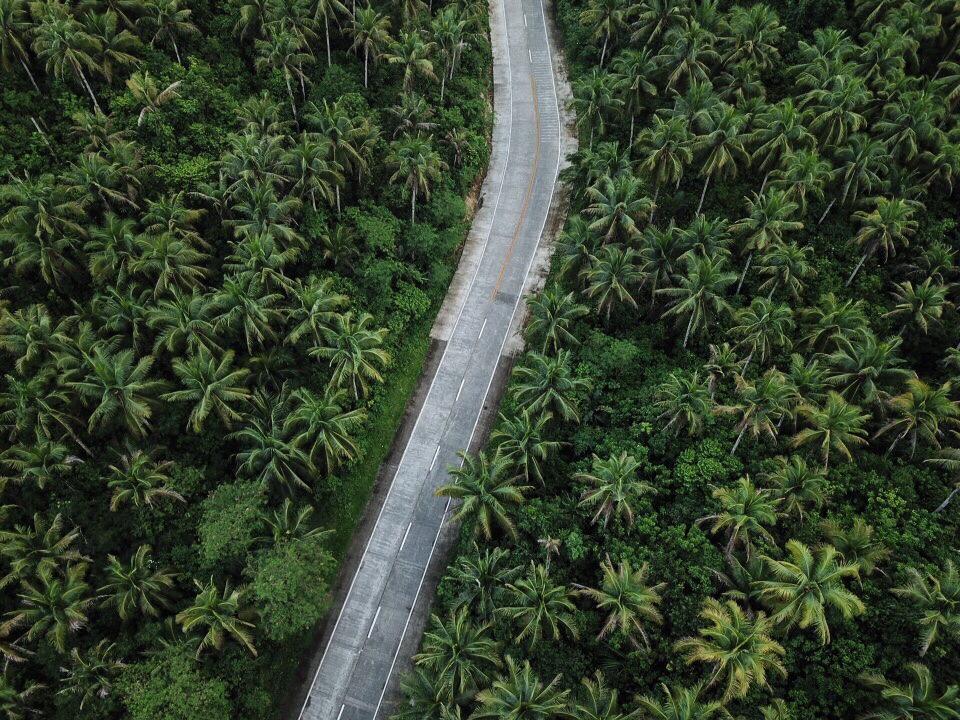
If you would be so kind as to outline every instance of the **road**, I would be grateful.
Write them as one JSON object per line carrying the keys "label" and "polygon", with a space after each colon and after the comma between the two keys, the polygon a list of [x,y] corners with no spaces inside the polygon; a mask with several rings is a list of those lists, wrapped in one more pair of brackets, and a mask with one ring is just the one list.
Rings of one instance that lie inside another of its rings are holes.
{"label": "road", "polygon": [[449,514],[449,502],[434,496],[434,490],[449,479],[447,465],[459,464],[456,452],[470,445],[520,303],[554,196],[561,159],[561,117],[545,10],[540,0],[491,0],[490,24],[494,59],[494,95],[495,117],[491,163],[482,190],[483,203],[474,219],[470,237],[482,250],[434,376],[353,579],[348,590],[299,716],[300,720],[375,720],[386,715],[387,689],[399,657],[415,608],[430,599],[421,596],[425,576],[434,562],[440,530]]}

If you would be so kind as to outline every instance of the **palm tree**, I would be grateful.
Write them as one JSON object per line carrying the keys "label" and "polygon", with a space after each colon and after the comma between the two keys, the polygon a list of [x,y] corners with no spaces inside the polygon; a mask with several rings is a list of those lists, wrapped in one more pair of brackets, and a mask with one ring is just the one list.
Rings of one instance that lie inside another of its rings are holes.
{"label": "palm tree", "polygon": [[288,316],[295,324],[286,337],[285,342],[294,345],[303,337],[310,336],[315,344],[319,344],[322,340],[324,330],[329,329],[340,311],[349,306],[349,297],[335,290],[333,278],[320,279],[311,275],[307,280],[296,285],[292,297],[296,304],[288,310]]}
{"label": "palm tree", "polygon": [[700,214],[708,187],[713,178],[724,179],[736,176],[739,166],[746,167],[750,161],[750,156],[746,149],[747,136],[743,132],[744,117],[739,110],[725,103],[707,116],[705,132],[694,137],[692,141],[692,149],[702,157],[700,176],[706,179],[695,214]]}
{"label": "palm tree", "polygon": [[695,20],[674,25],[666,34],[664,46],[660,54],[661,64],[668,72],[666,86],[668,90],[698,81],[703,81],[709,79],[712,67],[719,63],[719,54],[715,49],[716,35]]}
{"label": "palm tree", "polygon": [[561,691],[558,686],[561,676],[557,676],[545,686],[534,673],[528,660],[519,667],[512,657],[506,656],[506,674],[493,682],[492,686],[479,692],[475,698],[479,705],[471,716],[476,720],[502,720],[507,717],[513,720],[551,720],[556,717],[566,715],[568,690]]}
{"label": "palm tree", "polygon": [[891,551],[874,538],[874,528],[866,523],[861,517],[855,517],[850,527],[843,527],[834,521],[825,521],[821,524],[825,537],[841,554],[845,562],[858,564],[860,576],[872,574],[877,568],[878,564],[890,556]]}
{"label": "palm tree", "polygon": [[137,614],[142,616],[155,618],[160,616],[162,611],[170,609],[175,588],[176,574],[169,570],[158,567],[152,556],[152,548],[148,545],[141,545],[131,557],[129,563],[124,563],[111,554],[107,557],[107,583],[96,592],[103,598],[104,607],[114,607],[121,620],[129,620]]}
{"label": "palm tree", "polygon": [[726,270],[726,259],[721,255],[714,255],[706,257],[686,256],[686,272],[679,280],[679,288],[661,288],[656,292],[672,299],[670,307],[664,316],[675,315],[681,318],[687,316],[686,330],[682,347],[686,348],[692,332],[701,330],[706,331],[714,321],[716,317],[730,314],[731,307],[724,295],[727,289],[737,278],[736,273]]}
{"label": "palm tree", "polygon": [[775,624],[761,611],[749,618],[740,605],[730,599],[723,603],[713,598],[708,598],[700,615],[708,624],[699,630],[699,637],[688,637],[676,643],[675,649],[686,654],[688,663],[705,662],[715,667],[709,684],[725,679],[723,702],[746,696],[753,686],[769,687],[767,676],[772,673],[785,677],[787,673],[780,658],[785,654],[784,648],[771,637]]}
{"label": "palm tree", "polygon": [[747,251],[747,259],[737,288],[739,292],[750,266],[755,251],[763,251],[782,243],[785,233],[802,229],[804,226],[802,222],[789,219],[798,211],[799,205],[792,201],[785,192],[774,190],[761,195],[754,194],[746,203],[749,216],[736,222],[729,228],[734,235],[744,235],[743,249]]}
{"label": "palm tree", "polygon": [[313,133],[302,133],[297,140],[283,155],[291,177],[296,179],[291,188],[298,193],[300,199],[309,194],[313,211],[317,210],[316,198],[318,194],[330,205],[334,204],[336,196],[335,188],[340,187],[345,181],[340,167],[328,159],[331,152],[330,141],[321,136]]}
{"label": "palm tree", "polygon": [[461,452],[457,454],[463,461],[459,468],[448,468],[453,480],[437,488],[435,495],[462,501],[451,518],[451,522],[465,521],[468,526],[472,526],[477,535],[482,535],[488,540],[493,537],[494,525],[511,537],[516,537],[516,531],[510,515],[512,511],[525,501],[524,495],[531,487],[516,485],[520,477],[512,472],[512,462],[497,452],[491,457],[482,451],[474,455]]}
{"label": "palm tree", "polygon": [[926,335],[929,330],[929,326],[934,323],[939,324],[944,311],[953,305],[946,298],[948,288],[939,284],[934,284],[932,277],[927,277],[922,283],[915,285],[909,280],[897,283],[893,296],[897,303],[893,310],[886,313],[886,317],[897,318],[903,317],[905,321],[898,334],[902,336],[906,329],[908,321],[912,320]]}
{"label": "palm tree", "polygon": [[468,618],[468,608],[462,607],[444,619],[432,614],[429,627],[425,632],[420,651],[414,657],[414,664],[426,668],[441,686],[450,690],[449,702],[454,702],[479,688],[487,686],[496,670],[501,666],[498,643],[491,637],[492,622],[474,625]]}
{"label": "palm tree", "polygon": [[191,355],[196,355],[200,353],[218,354],[223,352],[213,321],[216,310],[214,299],[207,293],[196,290],[189,295],[175,292],[172,297],[159,300],[155,305],[147,310],[147,324],[155,333],[153,353],[159,355],[162,349],[171,354],[185,351]]}
{"label": "palm tree", "polygon": [[571,355],[569,350],[560,350],[555,357],[548,356],[534,352],[527,353],[522,363],[514,369],[513,374],[517,380],[512,390],[518,409],[535,414],[548,411],[565,421],[579,422],[577,396],[587,391],[590,385],[588,380],[575,376],[571,364]]}
{"label": "palm tree", "polygon": [[812,442],[819,444],[825,468],[829,466],[830,453],[833,449],[848,460],[852,460],[850,446],[866,444],[864,437],[866,433],[863,426],[869,415],[861,413],[859,407],[849,403],[838,393],[830,390],[823,407],[807,403],[799,406],[799,414],[807,420],[812,426],[801,430],[793,437],[793,446],[800,447]]}
{"label": "palm tree", "polygon": [[363,50],[364,62],[364,87],[368,87],[368,71],[370,59],[377,63],[385,48],[393,42],[389,33],[391,22],[389,17],[369,6],[365,8],[357,9],[353,14],[348,27],[348,32],[353,38],[352,50],[357,51]]}
{"label": "palm tree", "polygon": [[602,46],[599,65],[602,69],[607,55],[608,46],[612,43],[616,43],[619,36],[628,29],[632,6],[620,0],[590,0],[585,8],[580,12],[579,21],[581,25],[590,29],[594,41],[598,42],[602,41]]}
{"label": "palm tree", "polygon": [[761,70],[769,70],[781,56],[777,47],[786,29],[780,22],[776,12],[764,5],[759,4],[748,7],[736,6],[731,11],[729,22],[732,33],[732,48],[723,59],[725,64],[747,61],[753,63]]}
{"label": "palm tree", "polygon": [[618,78],[618,88],[622,95],[624,111],[630,115],[631,125],[628,145],[633,146],[635,135],[634,131],[636,116],[642,111],[645,100],[658,94],[657,86],[651,79],[655,77],[659,69],[658,63],[654,54],[649,48],[633,49],[628,48],[617,54],[613,62],[612,67]]}
{"label": "palm tree", "polygon": [[778,510],[788,516],[796,515],[801,522],[809,507],[821,508],[826,501],[826,472],[808,466],[804,458],[798,455],[794,455],[788,458],[782,456],[777,458],[777,467],[766,475],[766,480],[774,487],[779,500]]}
{"label": "palm tree", "polygon": [[780,166],[771,173],[775,185],[785,191],[787,197],[798,202],[801,212],[807,212],[808,193],[821,201],[824,197],[826,186],[832,180],[835,173],[829,161],[813,150],[796,150],[785,156]]}
{"label": "palm tree", "polygon": [[549,352],[558,353],[564,344],[576,345],[580,342],[571,331],[572,324],[589,313],[587,306],[577,302],[573,291],[563,295],[559,285],[553,284],[541,292],[525,298],[530,314],[524,333],[528,341],[534,338],[543,338],[541,352],[545,354]]}
{"label": "palm tree", "polygon": [[532,564],[526,574],[507,586],[503,606],[496,611],[518,625],[520,630],[515,637],[516,644],[526,641],[532,649],[545,635],[554,640],[560,640],[561,630],[565,631],[575,640],[578,635],[574,614],[576,609],[572,600],[572,593],[566,586],[555,584],[550,578],[545,566]]}
{"label": "palm tree", "polygon": [[862,331],[859,337],[841,344],[840,348],[826,358],[831,371],[828,381],[831,385],[840,386],[845,397],[854,398],[861,395],[867,403],[875,403],[887,396],[884,387],[892,386],[911,377],[912,373],[908,369],[901,367],[903,361],[899,354],[903,339],[897,336],[881,342],[871,331]]}
{"label": "palm tree", "polygon": [[818,135],[820,147],[840,146],[850,134],[858,132],[866,126],[866,119],[862,113],[872,96],[863,78],[851,72],[834,75],[827,86],[816,87],[801,97],[801,104],[810,106],[812,116],[809,126],[810,131]]}
{"label": "palm tree", "polygon": [[631,42],[645,41],[655,47],[663,36],[673,27],[684,23],[687,19],[686,15],[687,7],[679,0],[641,0],[636,9],[636,18],[634,22],[634,33],[631,38]]}
{"label": "palm tree", "polygon": [[3,480],[8,479],[19,485],[28,484],[35,484],[38,489],[43,490],[49,484],[54,484],[74,466],[82,462],[79,458],[72,454],[69,448],[63,443],[46,436],[41,427],[35,427],[33,440],[27,443],[13,444],[0,454],[0,464],[12,473]]}
{"label": "palm tree", "polygon": [[[305,77],[302,68],[314,59],[303,36],[289,30],[281,29],[262,40],[257,40],[255,44],[257,52],[256,67],[259,73],[278,69],[282,74],[285,83],[293,117],[298,118],[292,83],[295,79],[301,83],[302,93]],[[337,0],[318,0],[322,2],[334,2]]]}
{"label": "palm tree", "polygon": [[956,638],[960,636],[960,572],[952,560],[948,558],[942,569],[938,568],[936,573],[921,573],[918,569],[911,567],[906,568],[907,579],[905,583],[891,590],[897,596],[905,599],[913,605],[919,613],[917,623],[920,627],[920,656],[925,655],[929,648],[943,636]]}
{"label": "palm tree", "polygon": [[662,599],[660,593],[667,583],[648,585],[649,565],[645,563],[635,571],[627,560],[620,562],[616,570],[608,556],[601,564],[603,579],[599,589],[581,588],[580,593],[594,601],[599,611],[608,613],[606,620],[598,635],[598,640],[613,632],[620,632],[636,647],[640,646],[638,638],[642,639],[644,645],[649,651],[650,645],[645,627],[647,623],[662,624],[662,616],[657,607]]}
{"label": "palm tree", "polygon": [[692,164],[693,158],[690,129],[682,117],[663,118],[660,114],[654,114],[650,127],[642,130],[636,141],[641,159],[638,170],[652,179],[654,187],[653,203],[655,207],[662,185],[668,183],[678,185],[687,167]]}
{"label": "palm tree", "polygon": [[89,95],[96,110],[100,112],[101,108],[83,68],[92,69],[96,68],[94,57],[100,49],[98,41],[86,31],[82,25],[74,16],[67,5],[56,3],[46,3],[38,6],[39,16],[33,28],[32,48],[39,60],[44,62],[46,71],[62,80],[70,71]]}
{"label": "palm tree", "polygon": [[0,67],[8,73],[11,69],[14,58],[19,63],[26,73],[32,85],[37,92],[41,93],[30,67],[30,58],[27,50],[28,46],[28,36],[32,26],[28,19],[27,10],[27,3],[22,0],[1,0],[0,5]]}
{"label": "palm tree", "polygon": [[885,405],[892,411],[892,416],[880,429],[874,437],[890,432],[894,433],[894,438],[884,456],[889,455],[900,440],[907,438],[910,444],[912,458],[919,438],[936,449],[940,448],[939,438],[942,434],[941,424],[951,423],[956,424],[960,409],[957,403],[949,397],[953,387],[949,381],[937,388],[932,388],[918,378],[913,377],[906,380],[907,389],[904,393],[890,398]]}
{"label": "palm tree", "polygon": [[354,435],[366,422],[366,413],[361,409],[347,410],[347,393],[343,390],[328,390],[321,396],[314,395],[308,388],[300,388],[293,393],[295,406],[284,422],[284,429],[296,431],[292,441],[296,446],[308,448],[308,456],[315,466],[331,473],[345,462],[351,462],[362,455]]}
{"label": "palm tree", "polygon": [[246,587],[232,588],[228,580],[221,592],[212,579],[204,585],[194,580],[199,592],[191,605],[177,614],[175,619],[186,634],[199,628],[204,634],[198,646],[196,655],[198,659],[204,650],[211,647],[221,650],[228,636],[244,646],[256,657],[257,652],[253,644],[251,630],[256,626],[245,618],[252,617],[252,613],[245,603],[245,596],[247,591]]}
{"label": "palm tree", "polygon": [[676,425],[678,435],[682,428],[686,428],[688,435],[692,437],[699,436],[703,431],[705,418],[711,415],[713,407],[713,398],[710,386],[701,381],[698,370],[689,375],[680,371],[674,371],[668,375],[665,381],[658,387],[655,405],[664,410],[659,418],[668,420],[664,430]]}
{"label": "palm tree", "polygon": [[[853,204],[865,194],[869,194],[884,189],[886,183],[884,179],[889,171],[891,161],[889,151],[885,143],[868,135],[858,133],[849,138],[847,142],[838,149],[838,179],[843,182],[843,190],[839,198],[841,205]],[[819,220],[821,224],[832,204],[833,200]]]}
{"label": "palm tree", "polygon": [[411,197],[411,225],[416,223],[416,206],[418,195],[422,194],[425,200],[430,200],[431,183],[440,180],[442,172],[449,168],[432,145],[432,137],[424,138],[408,135],[392,144],[387,162],[395,171],[390,179],[391,183],[402,182],[404,186],[404,193]]}
{"label": "palm tree", "polygon": [[784,158],[797,150],[810,147],[816,141],[807,127],[807,113],[795,106],[792,98],[788,97],[779,102],[768,105],[761,114],[762,122],[756,133],[755,140],[759,144],[752,154],[752,159],[760,162],[758,169],[765,171],[764,181],[759,192],[762,197],[770,173],[782,164]]}
{"label": "palm tree", "polygon": [[427,42],[418,30],[401,30],[399,39],[393,41],[385,55],[388,63],[403,66],[403,88],[405,92],[413,91],[415,76],[420,75],[430,80],[437,81],[434,70],[434,66],[430,58],[436,46],[435,42]]}
{"label": "palm tree", "polygon": [[713,412],[720,414],[736,413],[740,415],[737,438],[731,448],[730,454],[734,455],[747,431],[757,440],[762,434],[775,444],[780,424],[789,412],[794,400],[794,392],[783,373],[772,367],[754,381],[748,381],[741,375],[736,375],[736,400],[734,404],[717,406]]}
{"label": "palm tree", "polygon": [[245,426],[227,437],[237,441],[241,450],[235,455],[240,474],[253,478],[265,486],[277,484],[289,495],[296,489],[310,490],[310,483],[315,479],[316,471],[307,453],[293,440],[291,427],[288,423],[290,400],[290,393],[284,386],[278,396],[269,398],[259,393],[254,395],[251,403],[255,412],[247,416]]}
{"label": "palm tree", "polygon": [[917,663],[907,663],[906,668],[912,679],[907,685],[900,685],[886,679],[883,675],[876,673],[861,675],[861,681],[877,694],[878,708],[862,716],[864,720],[910,720],[922,718],[940,719],[960,717],[960,688],[954,684],[949,686],[938,696],[933,677],[928,667]]}
{"label": "palm tree", "polygon": [[31,696],[46,687],[42,684],[26,682],[23,690],[18,689],[4,673],[0,678],[0,712],[6,720],[23,720],[37,711],[31,705]]}
{"label": "palm tree", "polygon": [[602,517],[606,528],[611,517],[615,515],[628,524],[634,524],[635,504],[643,495],[655,492],[654,487],[636,477],[641,464],[637,459],[624,452],[603,460],[594,453],[591,471],[574,474],[574,480],[584,482],[597,487],[583,491],[580,504],[597,508],[592,520],[594,524]]}
{"label": "palm tree", "polygon": [[770,620],[788,629],[795,625],[803,629],[814,627],[823,645],[830,643],[830,633],[826,613],[828,609],[839,612],[845,620],[866,611],[865,604],[843,585],[843,580],[848,577],[859,577],[859,563],[843,562],[836,548],[829,545],[822,545],[812,550],[800,541],[790,539],[786,544],[788,559],[776,560],[764,557],[772,577],[757,582],[759,598],[773,610]]}
{"label": "palm tree", "polygon": [[650,695],[637,696],[636,700],[639,710],[643,713],[643,717],[652,720],[728,720],[732,717],[720,701],[701,701],[703,687],[701,683],[691,688],[674,686],[669,688],[666,684],[660,684],[664,697],[663,701]]}
{"label": "palm tree", "polygon": [[70,659],[70,668],[62,668],[66,674],[63,679],[63,687],[57,694],[81,695],[79,709],[83,710],[84,705],[95,697],[104,698],[110,695],[113,689],[115,679],[127,664],[112,657],[116,644],[109,644],[107,640],[102,640],[82,654],[77,648],[71,648]]}
{"label": "palm tree", "polygon": [[52,577],[66,565],[77,564],[90,559],[82,555],[74,546],[80,538],[80,529],[75,527],[65,531],[65,518],[59,513],[50,520],[38,513],[33,516],[32,526],[16,524],[12,530],[0,530],[0,554],[9,565],[9,571],[0,581],[0,588],[5,587],[13,582],[36,577],[45,574]]}
{"label": "palm tree", "polygon": [[384,382],[380,371],[391,362],[391,357],[383,347],[388,332],[386,328],[372,329],[373,316],[366,312],[355,318],[352,310],[343,314],[334,316],[331,326],[322,330],[323,344],[315,346],[309,351],[310,356],[327,360],[333,371],[331,381],[335,387],[349,389],[354,399],[369,395],[369,381]]}
{"label": "palm tree", "polygon": [[615,304],[625,304],[637,309],[638,305],[631,293],[632,289],[640,285],[642,274],[636,262],[638,255],[631,247],[624,250],[616,246],[609,245],[602,248],[591,264],[580,273],[586,283],[586,295],[597,304],[598,311],[603,313],[605,326],[609,324],[611,312]]}
{"label": "palm tree", "polygon": [[118,29],[119,16],[110,9],[103,13],[88,13],[83,20],[84,28],[98,45],[98,70],[109,83],[113,83],[115,64],[119,69],[137,65],[141,62],[138,53],[142,48],[139,38],[128,29]]}
{"label": "palm tree", "polygon": [[314,11],[314,19],[319,21],[319,16],[322,16],[324,26],[328,67],[332,66],[332,61],[330,37],[330,18],[340,14],[346,15],[351,13],[344,4],[338,0],[312,0],[312,4]]}
{"label": "palm tree", "polygon": [[113,491],[110,506],[111,511],[115,511],[124,503],[129,502],[135,507],[147,507],[152,508],[159,499],[167,499],[185,502],[184,497],[168,486],[171,478],[164,472],[173,466],[173,461],[156,462],[149,454],[139,450],[134,451],[127,447],[127,452],[119,455],[119,464],[108,466],[111,473],[107,484]]}
{"label": "palm tree", "polygon": [[821,351],[825,351],[832,347],[836,349],[845,346],[854,338],[862,334],[867,324],[866,316],[863,309],[864,304],[862,300],[839,300],[832,292],[819,297],[818,302],[803,312],[809,328],[803,339],[807,341],[811,348]]}
{"label": "palm tree", "polygon": [[457,597],[459,604],[473,609],[483,618],[491,620],[494,616],[495,608],[501,606],[506,587],[518,577],[522,571],[521,567],[510,565],[510,551],[499,547],[492,548],[486,547],[481,551],[475,541],[465,556],[461,556],[457,564],[450,569],[450,578],[459,590]]}
{"label": "palm tree", "polygon": [[786,288],[794,300],[798,299],[805,287],[803,281],[815,277],[817,273],[811,262],[812,246],[799,247],[792,243],[777,243],[767,248],[762,254],[759,267],[761,275],[770,276],[758,287],[761,291],[769,288],[768,299],[772,299],[776,291],[782,286]]}
{"label": "palm tree", "polygon": [[640,234],[639,224],[648,219],[653,209],[653,202],[644,195],[642,182],[631,175],[619,175],[613,178],[605,176],[586,189],[586,197],[590,201],[583,214],[596,218],[589,226],[590,231],[603,235],[606,242],[629,242]]}
{"label": "palm tree", "polygon": [[913,217],[915,211],[922,206],[915,201],[900,199],[890,199],[883,197],[875,197],[870,202],[875,206],[872,211],[858,210],[853,215],[853,220],[861,227],[852,242],[861,248],[861,258],[846,282],[848,286],[856,276],[865,261],[879,250],[882,254],[884,261],[896,254],[897,246],[901,244],[905,246],[917,230],[918,222]]}
{"label": "palm tree", "polygon": [[792,310],[784,303],[776,304],[770,300],[762,297],[755,297],[749,306],[738,311],[735,316],[736,325],[729,330],[731,334],[742,338],[738,345],[749,349],[749,353],[743,364],[742,374],[745,375],[752,359],[756,354],[761,364],[777,349],[789,349],[792,343],[791,339],[795,326]]}
{"label": "palm tree", "polygon": [[180,0],[148,0],[146,4],[147,14],[143,17],[137,20],[137,25],[145,26],[154,33],[150,40],[151,48],[160,38],[165,37],[169,40],[174,50],[177,63],[182,64],[176,37],[199,34],[199,31],[190,19],[193,10],[180,7]]}
{"label": "palm tree", "polygon": [[186,425],[199,434],[207,417],[214,411],[228,430],[232,429],[232,422],[241,420],[242,416],[233,406],[247,403],[251,395],[246,386],[246,377],[250,374],[247,368],[233,369],[234,355],[233,351],[224,352],[218,362],[207,350],[201,349],[199,353],[190,355],[186,360],[173,359],[173,369],[185,389],[165,393],[161,399],[171,402],[195,402]]}
{"label": "palm tree", "polygon": [[717,512],[697,520],[697,524],[713,521],[710,532],[714,534],[725,532],[728,538],[724,551],[728,560],[732,557],[736,545],[742,545],[748,558],[753,547],[753,538],[760,537],[773,544],[773,538],[766,526],[775,526],[779,515],[778,508],[780,501],[771,490],[757,488],[748,477],[741,477],[730,487],[714,487],[712,495],[720,506]]}
{"label": "palm tree", "polygon": [[500,414],[497,428],[490,437],[490,442],[497,447],[497,453],[512,462],[521,473],[525,482],[530,483],[532,477],[544,485],[544,480],[541,465],[560,448],[561,442],[545,439],[545,428],[553,416],[548,412],[540,414],[534,419],[528,411],[521,411],[510,417]]}
{"label": "palm tree", "polygon": [[87,613],[94,600],[89,594],[90,588],[84,579],[88,568],[86,562],[66,566],[61,576],[46,566],[40,568],[35,579],[21,580],[22,592],[18,594],[22,607],[6,614],[9,618],[1,627],[6,630],[27,626],[26,639],[33,641],[44,635],[55,650],[61,653],[67,652],[67,642],[72,634],[84,628],[88,621]]}
{"label": "palm tree", "polygon": [[574,96],[571,105],[577,116],[576,125],[578,131],[583,132],[589,131],[588,149],[592,151],[594,139],[597,134],[601,136],[605,135],[607,119],[622,107],[623,101],[616,96],[617,84],[617,76],[598,68],[592,68],[590,72],[573,83]]}
{"label": "palm tree", "polygon": [[148,427],[156,393],[165,387],[164,381],[150,379],[149,374],[155,359],[151,356],[145,356],[136,361],[132,350],[126,349],[113,353],[104,344],[97,344],[90,353],[83,352],[84,366],[73,368],[66,373],[66,386],[78,393],[81,397],[97,403],[90,416],[88,426],[90,431],[106,428],[116,417],[122,419],[129,431],[136,436],[144,436]]}
{"label": "palm tree", "polygon": [[441,85],[440,102],[443,103],[446,79],[453,78],[457,60],[464,49],[469,47],[467,40],[469,36],[468,31],[469,22],[468,13],[462,12],[458,6],[447,6],[437,13],[432,23],[431,28],[444,61],[444,68],[441,78]]}

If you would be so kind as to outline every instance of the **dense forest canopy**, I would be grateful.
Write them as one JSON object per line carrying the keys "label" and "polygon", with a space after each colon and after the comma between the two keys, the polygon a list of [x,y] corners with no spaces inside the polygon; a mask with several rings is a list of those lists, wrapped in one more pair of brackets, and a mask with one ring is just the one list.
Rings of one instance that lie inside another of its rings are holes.
{"label": "dense forest canopy", "polygon": [[219,720],[276,717],[297,661],[328,604],[329,586],[426,354],[430,323],[451,277],[468,218],[466,198],[488,159],[490,67],[485,3],[472,1],[206,0],[0,0],[0,434],[0,654],[0,716],[24,717]]}
{"label": "dense forest canopy", "polygon": [[959,179],[960,5],[940,0],[761,2],[706,0],[558,0],[558,15],[573,81],[580,146],[564,176],[574,198],[546,289],[531,299],[527,343],[487,451],[466,460],[439,493],[460,498],[461,538],[405,690],[400,718],[745,720],[960,718],[960,571],[958,565],[960,362],[957,208],[953,186]]}

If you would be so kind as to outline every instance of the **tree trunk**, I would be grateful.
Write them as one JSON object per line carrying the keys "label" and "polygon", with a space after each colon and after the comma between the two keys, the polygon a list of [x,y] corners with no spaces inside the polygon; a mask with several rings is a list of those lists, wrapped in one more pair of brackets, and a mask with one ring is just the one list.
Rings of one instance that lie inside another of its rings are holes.
{"label": "tree trunk", "polygon": [[884,459],[888,458],[898,443],[904,436],[905,433],[900,433],[902,434],[897,435],[884,454]]}
{"label": "tree trunk", "polygon": [[365,47],[364,58],[364,87],[367,88],[368,86],[368,68],[369,52],[369,48]]}
{"label": "tree trunk", "polygon": [[735,455],[738,448],[747,429],[746,423],[744,423],[730,452],[731,456]]}
{"label": "tree trunk", "polygon": [[708,175],[704,184],[700,199],[695,215],[700,215],[702,207],[709,184],[710,184],[711,176]]}
{"label": "tree trunk", "polygon": [[822,223],[836,202],[835,196],[830,202],[818,221],[818,225],[822,224]]}
{"label": "tree trunk", "polygon": [[603,46],[599,65],[601,69],[603,68],[607,46],[608,41],[609,37],[605,37]]}
{"label": "tree trunk", "polygon": [[750,364],[755,353],[755,350],[752,350],[747,357],[741,372],[741,376],[745,376],[748,368]]}
{"label": "tree trunk", "polygon": [[739,295],[741,288],[751,264],[753,253],[755,252],[751,251],[748,256],[747,261],[743,270],[738,284],[737,289],[735,294]]}
{"label": "tree trunk", "polygon": [[683,348],[687,348],[688,341],[690,336],[694,318],[694,313],[691,312],[691,315],[687,326],[683,344]]}
{"label": "tree trunk", "polygon": [[332,67],[332,60],[330,39],[328,14],[324,13],[325,32],[326,40],[326,47],[328,62],[328,67]]}
{"label": "tree trunk", "polygon": [[845,283],[845,287],[849,286],[861,268],[867,258],[867,254],[864,254]]}
{"label": "tree trunk", "polygon": [[180,56],[178,46],[174,37],[173,34],[168,32],[168,36],[169,36],[174,49],[177,62],[180,65],[182,65],[181,57]]}
{"label": "tree trunk", "polygon": [[655,192],[653,198],[653,208],[650,215],[648,222],[649,225],[653,225],[655,215],[657,207],[657,201],[660,190],[660,184],[658,183],[655,187]]}
{"label": "tree trunk", "polygon": [[767,298],[768,300],[772,300],[772,298],[775,292],[778,288],[780,281],[781,280],[777,279],[774,284]]}
{"label": "tree trunk", "polygon": [[763,179],[761,187],[758,194],[762,196],[764,192],[767,183],[770,175],[770,174],[769,170],[765,175]]}
{"label": "tree trunk", "polygon": [[960,492],[960,484],[958,484],[945,500],[933,511],[933,514],[938,514],[944,510],[950,503],[958,492]]}
{"label": "tree trunk", "polygon": [[446,69],[442,75],[441,82],[441,91],[440,100],[441,106],[444,100],[445,88],[445,83],[447,78],[447,74]]}
{"label": "tree trunk", "polygon": [[18,53],[18,58],[23,68],[27,74],[30,81],[33,86],[39,94],[41,92],[32,73],[29,68],[25,60]]}
{"label": "tree trunk", "polygon": [[287,89],[293,115],[295,122],[298,118],[297,113],[295,105],[295,100],[290,81],[289,73],[285,71],[284,74],[286,86]]}
{"label": "tree trunk", "polygon": [[416,202],[417,192],[416,187],[414,187],[411,196],[411,224],[415,226],[415,222]]}
{"label": "tree trunk", "polygon": [[335,187],[336,204],[337,210],[337,214],[340,215],[341,211],[340,188],[338,184]]}
{"label": "tree trunk", "polygon": [[630,136],[630,141],[628,147],[632,147],[634,142],[635,118],[635,114],[631,112]]}
{"label": "tree trunk", "polygon": [[311,188],[310,194],[312,207],[314,212],[316,212],[317,208],[315,196],[315,188]]}
{"label": "tree trunk", "polygon": [[88,93],[92,100],[95,108],[98,112],[102,112],[101,108],[95,95],[85,75],[79,65],[73,60],[71,60],[71,64],[82,84]]}

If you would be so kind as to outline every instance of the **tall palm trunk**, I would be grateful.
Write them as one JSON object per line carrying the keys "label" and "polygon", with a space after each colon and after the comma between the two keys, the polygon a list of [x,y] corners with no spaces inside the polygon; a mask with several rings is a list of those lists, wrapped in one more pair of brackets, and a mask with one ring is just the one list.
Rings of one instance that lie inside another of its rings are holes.
{"label": "tall palm trunk", "polygon": [[770,170],[764,176],[758,195],[763,195],[766,186],[770,175]]}
{"label": "tall palm trunk", "polygon": [[417,194],[417,190],[415,186],[414,187],[411,194],[411,224],[415,225],[416,202]]}
{"label": "tall palm trunk", "polygon": [[845,284],[845,288],[849,286],[861,268],[868,256],[867,254],[863,254],[860,260],[847,280]]}
{"label": "tall palm trunk", "polygon": [[691,312],[691,315],[687,326],[683,344],[683,348],[687,347],[693,323],[694,317],[694,313]]}
{"label": "tall palm trunk", "polygon": [[735,295],[739,295],[741,288],[751,264],[754,251],[751,251],[748,255],[748,257],[740,278],[738,284]]}
{"label": "tall palm trunk", "polygon": [[19,61],[26,73],[31,83],[35,90],[39,93],[41,92],[33,75],[26,62],[23,57],[18,54],[17,56]]}
{"label": "tall palm trunk", "polygon": [[730,452],[731,456],[735,455],[740,444],[744,436],[747,429],[747,425],[748,424],[744,423]]}
{"label": "tall palm trunk", "polygon": [[329,25],[329,20],[328,13],[324,13],[325,36],[326,40],[326,47],[328,62],[328,67],[332,67],[332,59],[330,38]]}
{"label": "tall palm trunk", "polygon": [[606,36],[604,40],[600,61],[599,66],[603,68],[609,37],[610,36]]}
{"label": "tall palm trunk", "polygon": [[827,207],[821,216],[818,221],[818,225],[822,224],[828,214],[836,202],[836,198],[834,196],[831,200]]}
{"label": "tall palm trunk", "polygon": [[781,280],[777,278],[770,292],[767,297],[768,300],[772,300],[775,292],[778,288]]}
{"label": "tall palm trunk", "polygon": [[88,93],[92,100],[95,108],[98,112],[102,112],[101,108],[95,95],[86,77],[78,63],[72,58],[70,61],[75,73]]}
{"label": "tall palm trunk", "polygon": [[289,73],[285,69],[284,75],[286,86],[294,119],[297,120],[298,118],[295,104],[295,100],[290,79]]}
{"label": "tall palm trunk", "polygon": [[179,49],[176,40],[174,36],[171,32],[167,32],[168,36],[170,39],[172,44],[175,51],[175,55],[177,62],[177,64],[182,65],[181,56],[180,58]]}
{"label": "tall palm trunk", "polygon": [[707,190],[709,186],[712,176],[708,175],[704,184],[703,188],[698,205],[696,210],[695,215],[699,215],[701,212]]}
{"label": "tall palm trunk", "polygon": [[938,514],[944,510],[951,502],[960,490],[960,483],[958,483],[952,492],[948,496],[933,512],[933,514]]}
{"label": "tall palm trunk", "polygon": [[657,209],[657,201],[660,190],[660,183],[657,183],[655,187],[655,192],[653,198],[653,207],[648,221],[648,225],[653,225],[654,221],[654,217]]}
{"label": "tall palm trunk", "polygon": [[369,47],[365,46],[364,53],[364,87],[367,88],[368,86],[368,71],[369,51]]}

